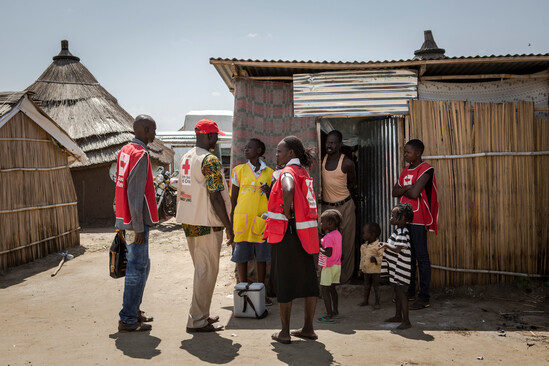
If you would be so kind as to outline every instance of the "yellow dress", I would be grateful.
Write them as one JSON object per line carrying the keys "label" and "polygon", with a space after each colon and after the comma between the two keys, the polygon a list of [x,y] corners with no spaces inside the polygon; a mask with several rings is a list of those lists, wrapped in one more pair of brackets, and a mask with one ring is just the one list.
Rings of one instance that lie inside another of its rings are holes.
{"label": "yellow dress", "polygon": [[239,193],[237,203],[234,211],[233,228],[235,236],[234,242],[249,242],[260,243],[264,242],[263,235],[265,224],[265,220],[261,218],[262,214],[267,212],[268,200],[267,196],[261,190],[261,184],[264,183],[270,186],[272,179],[273,170],[262,163],[262,169],[260,174],[257,178],[249,162],[237,166],[233,169],[232,180],[232,185],[236,183],[239,187]]}

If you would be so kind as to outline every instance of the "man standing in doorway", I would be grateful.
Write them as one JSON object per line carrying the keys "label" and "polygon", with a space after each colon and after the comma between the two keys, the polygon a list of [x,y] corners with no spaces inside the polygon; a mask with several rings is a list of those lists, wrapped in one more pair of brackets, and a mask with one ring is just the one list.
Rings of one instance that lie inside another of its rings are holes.
{"label": "man standing in doorway", "polygon": [[222,330],[223,326],[212,325],[220,320],[218,316],[210,316],[210,307],[219,268],[220,252],[225,227],[229,246],[234,238],[233,228],[229,218],[231,206],[227,185],[225,181],[220,160],[209,151],[216,146],[219,134],[224,135],[213,120],[203,119],[195,125],[196,145],[182,157],[179,168],[178,203],[176,221],[182,224],[186,236],[190,254],[195,268],[193,283],[193,295],[187,323],[187,332],[213,332]]}
{"label": "man standing in doorway", "polygon": [[135,118],[133,125],[135,138],[120,150],[117,160],[117,176],[115,192],[116,208],[116,228],[125,231],[127,265],[123,298],[123,307],[119,314],[120,318],[118,330],[122,332],[151,330],[151,325],[142,323],[153,321],[152,317],[146,315],[140,308],[145,286],[150,270],[150,263],[148,246],[149,242],[149,228],[158,222],[158,217],[151,165],[148,150],[146,145],[154,140],[156,127],[155,121],[149,115],[140,115]]}
{"label": "man standing in doorway", "polygon": [[342,142],[343,138],[341,132],[334,130],[328,133],[325,144],[326,154],[322,163],[322,211],[329,209],[335,209],[341,213],[343,219],[340,229],[342,236],[342,251],[340,284],[348,282],[351,278],[354,272],[355,258],[355,233],[356,227],[355,208],[355,204],[352,198],[352,194],[356,187],[356,178],[355,167],[353,161],[341,152]]}

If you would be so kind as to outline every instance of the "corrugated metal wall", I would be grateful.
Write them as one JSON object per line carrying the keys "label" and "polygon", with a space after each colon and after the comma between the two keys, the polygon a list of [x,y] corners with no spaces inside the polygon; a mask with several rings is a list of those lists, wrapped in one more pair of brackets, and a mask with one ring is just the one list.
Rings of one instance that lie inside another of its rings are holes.
{"label": "corrugated metal wall", "polygon": [[[398,157],[399,152],[398,141],[398,132],[397,125],[399,118],[387,118],[379,120],[366,120],[359,122],[359,138],[358,171],[359,204],[361,216],[360,228],[367,222],[377,222],[382,228],[380,241],[386,241],[392,231],[390,223],[390,213],[393,207],[397,204],[398,200],[391,195],[392,188],[396,182],[399,174]],[[360,237],[363,235],[360,230]]]}
{"label": "corrugated metal wall", "polygon": [[331,72],[312,74],[294,74],[293,82],[294,115],[298,117],[313,116],[358,116],[408,114],[408,100],[417,98],[417,73],[413,70],[373,70],[371,71],[353,71]]}

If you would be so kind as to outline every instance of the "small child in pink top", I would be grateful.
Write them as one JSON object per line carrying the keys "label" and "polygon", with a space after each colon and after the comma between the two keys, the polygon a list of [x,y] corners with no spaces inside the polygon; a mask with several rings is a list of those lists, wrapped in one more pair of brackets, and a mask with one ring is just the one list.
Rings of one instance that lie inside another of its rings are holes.
{"label": "small child in pink top", "polygon": [[342,236],[338,230],[342,219],[340,213],[336,210],[330,209],[323,212],[321,216],[321,228],[326,234],[321,240],[319,251],[319,265],[321,269],[320,284],[323,298],[327,313],[326,315],[318,319],[318,321],[328,323],[335,323],[334,317],[338,315],[338,297],[335,285],[340,284],[342,243]]}

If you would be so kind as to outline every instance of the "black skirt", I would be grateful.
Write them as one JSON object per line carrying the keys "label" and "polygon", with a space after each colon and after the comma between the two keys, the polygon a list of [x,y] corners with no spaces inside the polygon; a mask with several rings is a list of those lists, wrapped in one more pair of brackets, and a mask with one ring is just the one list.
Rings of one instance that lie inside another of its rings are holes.
{"label": "black skirt", "polygon": [[319,288],[314,259],[313,255],[307,253],[303,248],[296,231],[294,220],[290,220],[288,228],[282,241],[271,245],[271,267],[270,278],[279,303],[289,302],[297,298],[319,296]]}

